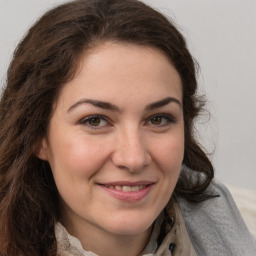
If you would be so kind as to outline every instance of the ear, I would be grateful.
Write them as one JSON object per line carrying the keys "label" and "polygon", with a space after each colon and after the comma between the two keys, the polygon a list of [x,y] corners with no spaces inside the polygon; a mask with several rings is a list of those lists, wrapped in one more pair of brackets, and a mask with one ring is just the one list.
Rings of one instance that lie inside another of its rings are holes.
{"label": "ear", "polygon": [[48,161],[48,146],[47,142],[45,138],[44,138],[35,146],[35,150],[34,151],[36,156],[40,159],[46,161]]}

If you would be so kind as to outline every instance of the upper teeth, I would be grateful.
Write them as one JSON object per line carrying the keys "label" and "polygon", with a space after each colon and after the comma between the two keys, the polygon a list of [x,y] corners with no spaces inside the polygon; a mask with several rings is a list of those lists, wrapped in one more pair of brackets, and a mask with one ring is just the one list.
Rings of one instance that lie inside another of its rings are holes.
{"label": "upper teeth", "polygon": [[128,192],[133,191],[138,191],[146,187],[144,186],[146,185],[132,186],[125,186],[115,185],[117,186],[111,185],[106,185],[105,187],[112,189],[115,189],[116,190]]}

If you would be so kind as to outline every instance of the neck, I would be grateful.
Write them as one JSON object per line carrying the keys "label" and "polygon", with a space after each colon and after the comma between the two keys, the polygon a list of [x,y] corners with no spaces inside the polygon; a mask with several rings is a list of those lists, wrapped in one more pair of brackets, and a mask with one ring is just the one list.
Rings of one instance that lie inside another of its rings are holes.
{"label": "neck", "polygon": [[[150,231],[150,230],[142,234],[134,236],[111,236],[108,234],[107,236],[101,237],[97,236],[97,238],[92,236],[88,239],[81,240],[82,245],[85,250],[94,252],[95,253],[101,256],[137,256],[141,255],[141,254],[147,243],[149,239]],[[97,241],[97,243],[95,246],[95,241]]]}
{"label": "neck", "polygon": [[91,226],[87,223],[82,227],[80,222],[78,227],[76,227],[75,223],[69,223],[62,221],[68,232],[73,236],[79,239],[81,243],[84,250],[89,251],[101,256],[137,256],[141,255],[142,251],[146,246],[150,238],[151,228],[150,228],[142,233],[133,235],[112,234],[98,227],[95,230],[95,226]]}

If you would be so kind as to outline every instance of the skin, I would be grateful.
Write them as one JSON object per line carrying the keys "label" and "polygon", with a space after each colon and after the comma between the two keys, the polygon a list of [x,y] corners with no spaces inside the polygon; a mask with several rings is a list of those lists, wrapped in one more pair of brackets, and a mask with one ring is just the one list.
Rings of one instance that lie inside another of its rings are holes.
{"label": "skin", "polygon": [[[152,224],[168,202],[172,194],[178,179],[184,152],[184,128],[182,104],[182,86],[180,76],[166,56],[157,49],[129,44],[113,42],[107,42],[86,52],[81,58],[80,66],[75,78],[63,87],[54,105],[47,135],[42,141],[39,152],[38,157],[49,162],[59,192],[61,209],[61,222],[67,229],[69,233],[77,237],[81,241],[83,248],[103,256],[128,255],[139,255],[146,245],[149,238]],[[107,184],[138,185],[144,182],[149,182],[145,195],[129,193],[134,196],[122,197],[125,192],[121,192],[121,199],[113,195],[114,189],[103,187]]]}

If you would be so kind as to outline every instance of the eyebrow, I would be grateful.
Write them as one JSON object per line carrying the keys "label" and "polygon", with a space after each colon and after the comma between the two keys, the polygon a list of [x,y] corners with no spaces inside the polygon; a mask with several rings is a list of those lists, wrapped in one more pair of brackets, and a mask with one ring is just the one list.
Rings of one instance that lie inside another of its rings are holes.
{"label": "eyebrow", "polygon": [[80,105],[86,104],[90,104],[99,108],[110,110],[117,112],[121,112],[120,108],[115,105],[112,104],[107,102],[97,100],[89,99],[81,99],[69,108],[67,112],[69,112],[73,109]]}
{"label": "eyebrow", "polygon": [[146,106],[145,110],[151,110],[162,107],[172,102],[173,102],[179,105],[180,109],[182,106],[181,102],[177,99],[172,97],[168,97],[166,98],[165,98],[161,100],[150,104]]}
{"label": "eyebrow", "polygon": [[[117,106],[108,102],[101,101],[97,100],[89,99],[81,99],[69,108],[67,111],[68,112],[72,111],[75,108],[81,105],[86,104],[90,104],[99,108],[105,109],[117,112],[122,112],[120,108]],[[172,102],[173,102],[179,105],[179,107],[183,107],[182,106],[181,102],[177,99],[172,97],[168,97],[161,100],[154,102],[150,104],[145,107],[145,110],[151,110],[159,108],[164,106]]]}

